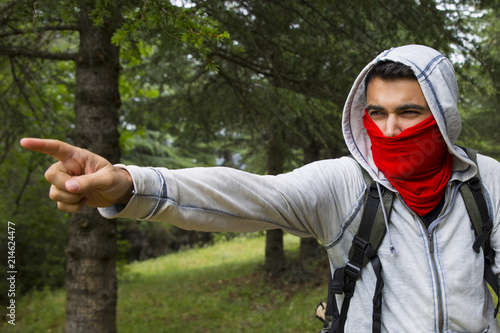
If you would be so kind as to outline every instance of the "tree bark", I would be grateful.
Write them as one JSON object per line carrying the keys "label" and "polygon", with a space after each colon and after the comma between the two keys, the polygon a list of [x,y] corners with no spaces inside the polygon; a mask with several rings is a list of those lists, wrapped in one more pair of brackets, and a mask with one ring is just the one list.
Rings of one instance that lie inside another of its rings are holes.
{"label": "tree bark", "polygon": [[[281,272],[285,267],[285,258],[283,242],[283,232],[280,228],[273,230],[267,230],[266,235],[265,262],[265,269],[268,273],[275,274]],[[285,154],[283,133],[281,131],[270,131],[270,139],[268,145],[268,159],[267,166],[268,174],[275,175],[282,173],[284,169]]]}
{"label": "tree bark", "polygon": [[271,274],[276,274],[282,271],[285,267],[286,260],[285,258],[283,240],[283,232],[280,228],[266,231],[265,263],[265,271]]}
{"label": "tree bark", "polygon": [[[69,245],[67,250],[66,289],[66,333],[116,332],[117,283],[115,265],[115,261],[117,250],[115,221],[102,218],[96,209],[87,207],[80,212],[72,215],[71,220]],[[94,152],[106,158],[112,163],[117,163],[120,156],[118,126],[118,110],[120,106],[120,97],[118,88],[119,68],[119,48],[110,44],[114,28],[110,22],[118,22],[117,17],[111,17],[108,22],[98,29],[89,17],[89,8],[82,7],[78,23],[80,34],[80,44],[76,62],[76,87],[75,102],[76,126],[71,136],[75,144]]]}

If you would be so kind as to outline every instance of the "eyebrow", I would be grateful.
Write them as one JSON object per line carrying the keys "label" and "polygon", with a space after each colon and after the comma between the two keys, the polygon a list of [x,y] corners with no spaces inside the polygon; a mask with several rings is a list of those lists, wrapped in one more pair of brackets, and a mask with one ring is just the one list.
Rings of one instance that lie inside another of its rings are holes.
{"label": "eyebrow", "polygon": [[[410,103],[406,104],[404,104],[397,107],[395,111],[399,111],[409,109],[415,109],[424,111],[428,109],[418,104]],[[366,107],[367,111],[373,111],[371,110],[379,111],[386,110],[382,107],[377,105],[373,105],[371,104]]]}
{"label": "eyebrow", "polygon": [[371,105],[373,104],[366,106],[367,111],[375,110],[376,111],[380,111],[384,110],[384,108],[380,106],[376,105]]}

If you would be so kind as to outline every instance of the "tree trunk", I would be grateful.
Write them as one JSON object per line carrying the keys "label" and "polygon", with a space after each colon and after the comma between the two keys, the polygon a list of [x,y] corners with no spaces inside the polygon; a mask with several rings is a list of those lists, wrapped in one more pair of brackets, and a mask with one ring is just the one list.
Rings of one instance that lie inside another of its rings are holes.
{"label": "tree trunk", "polygon": [[[317,253],[319,245],[315,238],[301,238],[300,243],[300,258],[303,263],[309,258],[314,258]],[[316,161],[320,158],[320,146],[316,141],[312,140],[308,147],[304,149],[304,163],[307,164]]]}
{"label": "tree trunk", "polygon": [[266,233],[265,261],[265,271],[272,274],[276,274],[282,271],[285,267],[285,258],[283,242],[283,231],[280,229],[276,229],[272,230],[268,230]]}
{"label": "tree trunk", "polygon": [[[115,265],[117,248],[116,237],[116,226],[114,221],[104,219],[95,209],[87,207],[80,212],[72,215],[71,220],[69,245],[67,251],[66,290],[67,294],[66,315],[66,333],[116,332],[117,283]],[[120,106],[120,97],[118,88],[119,68],[119,48],[110,44],[114,28],[108,23],[97,29],[89,17],[89,8],[82,7],[79,19],[80,43],[76,64],[76,92],[75,101],[76,127],[71,135],[75,144],[94,152],[106,158],[112,163],[118,162],[120,156],[118,126],[118,110]],[[117,17],[111,17],[108,22],[118,22]]]}
{"label": "tree trunk", "polygon": [[[265,262],[265,269],[268,273],[275,274],[281,271],[285,268],[285,257],[283,243],[283,232],[280,228],[275,230],[267,230],[266,235]],[[284,169],[285,151],[283,141],[284,143],[283,133],[280,131],[270,132],[270,137],[268,151],[268,160],[267,164],[268,174],[275,175],[282,173]]]}

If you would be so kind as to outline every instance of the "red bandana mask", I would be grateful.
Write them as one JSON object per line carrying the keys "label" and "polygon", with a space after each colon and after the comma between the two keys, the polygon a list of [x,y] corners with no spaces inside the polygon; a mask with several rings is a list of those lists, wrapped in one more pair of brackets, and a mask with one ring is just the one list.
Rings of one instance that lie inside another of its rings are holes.
{"label": "red bandana mask", "polygon": [[436,207],[443,195],[452,171],[452,155],[448,152],[446,144],[440,132],[434,117],[430,116],[418,124],[406,129],[396,136],[392,137],[386,137],[365,111],[362,121],[371,141],[371,147],[374,163],[400,194],[406,203],[417,215],[424,216]]}

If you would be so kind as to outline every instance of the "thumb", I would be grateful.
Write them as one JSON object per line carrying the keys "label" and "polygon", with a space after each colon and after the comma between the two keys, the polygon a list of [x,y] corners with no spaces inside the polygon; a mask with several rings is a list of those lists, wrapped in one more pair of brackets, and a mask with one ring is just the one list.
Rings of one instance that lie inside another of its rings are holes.
{"label": "thumb", "polygon": [[68,192],[73,193],[85,193],[92,190],[96,182],[95,180],[96,176],[95,174],[87,174],[89,175],[75,176],[71,178],[65,182],[65,187]]}
{"label": "thumb", "polygon": [[74,178],[78,178],[80,177],[75,177],[65,182],[65,187],[68,192],[73,193],[80,193],[80,187],[81,189],[79,182]]}

